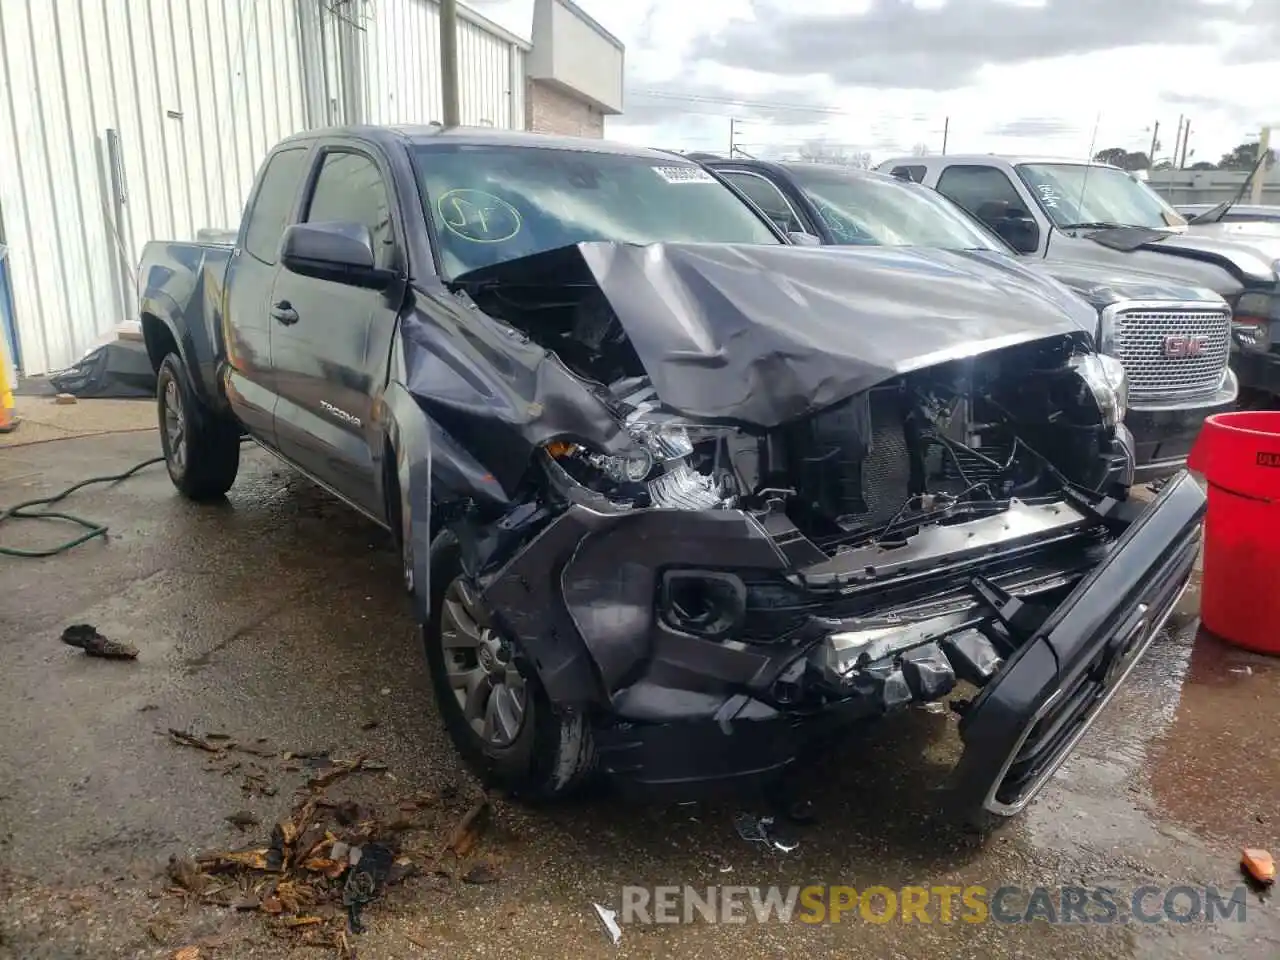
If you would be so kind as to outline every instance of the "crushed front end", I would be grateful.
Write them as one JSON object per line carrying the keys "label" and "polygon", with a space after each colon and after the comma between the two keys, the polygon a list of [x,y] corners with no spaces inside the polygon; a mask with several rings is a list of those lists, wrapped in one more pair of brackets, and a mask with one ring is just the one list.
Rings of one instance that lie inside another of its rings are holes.
{"label": "crushed front end", "polygon": [[1018,813],[1056,769],[1147,647],[1188,581],[1197,550],[1204,495],[1184,473],[1148,505],[1126,498],[1134,464],[1108,362],[1071,336],[1055,336],[905,373],[807,416],[765,428],[686,418],[664,407],[646,376],[611,377],[598,393],[633,444],[605,451],[567,437],[542,445],[516,505],[499,518],[461,517],[453,525],[464,547],[465,565],[522,670],[536,675],[555,709],[590,715],[601,768],[625,789],[670,800],[777,776],[821,733],[921,703],[952,700],[966,749],[954,775],[957,811],[973,820]]}

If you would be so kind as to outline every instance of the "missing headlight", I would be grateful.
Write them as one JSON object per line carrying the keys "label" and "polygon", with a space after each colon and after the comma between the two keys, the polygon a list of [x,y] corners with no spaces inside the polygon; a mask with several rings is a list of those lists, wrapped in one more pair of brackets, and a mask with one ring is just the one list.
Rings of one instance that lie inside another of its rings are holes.
{"label": "missing headlight", "polygon": [[713,571],[692,570],[688,571],[669,571],[663,575],[660,590],[660,608],[664,620],[675,629],[710,639],[719,639],[737,631],[742,625],[746,610],[747,590],[742,580],[734,574]]}

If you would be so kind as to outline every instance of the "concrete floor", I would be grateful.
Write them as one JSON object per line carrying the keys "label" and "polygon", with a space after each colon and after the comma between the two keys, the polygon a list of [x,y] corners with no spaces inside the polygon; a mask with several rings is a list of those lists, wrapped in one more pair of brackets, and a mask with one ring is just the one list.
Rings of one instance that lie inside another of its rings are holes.
{"label": "concrete floor", "polygon": [[[247,837],[222,819],[247,806],[268,823],[288,810],[305,773],[285,770],[278,758],[259,761],[277,795],[245,797],[238,778],[207,769],[208,754],[172,745],[166,728],[222,733],[287,752],[327,748],[336,756],[364,754],[390,764],[388,773],[351,776],[330,794],[389,804],[415,790],[459,784],[462,807],[476,789],[443,736],[386,536],[261,452],[247,447],[239,481],[225,504],[202,508],[179,500],[160,466],[117,486],[78,493],[68,509],[112,524],[109,538],[50,560],[0,560],[0,957],[168,957],[182,945],[203,944],[201,957],[293,956],[262,917],[183,902],[162,892],[161,872],[168,855],[243,844]],[[1022,818],[982,845],[933,821],[928,789],[955,754],[952,718],[919,710],[886,724],[878,737],[854,741],[800,784],[819,817],[792,854],[769,852],[737,838],[730,807],[643,809],[598,796],[542,811],[500,801],[480,852],[498,858],[501,880],[480,887],[431,876],[411,880],[369,911],[370,931],[359,938],[360,957],[461,956],[918,957],[1280,957],[1280,920],[1274,902],[1250,897],[1245,922],[1105,926],[886,923],[628,926],[617,949],[607,942],[590,903],[619,907],[622,884],[780,884],[1052,886],[1235,885],[1241,844],[1280,849],[1280,662],[1239,652],[1197,632],[1191,595],[1171,628],[1049,788]],[[39,444],[0,452],[0,506],[50,493],[87,476],[117,471],[158,452],[154,434],[125,434]],[[137,662],[94,661],[57,641],[63,627],[79,621],[142,648]],[[22,522],[0,530],[5,546],[53,542],[65,531]],[[460,807],[432,812],[409,843],[435,850]]]}

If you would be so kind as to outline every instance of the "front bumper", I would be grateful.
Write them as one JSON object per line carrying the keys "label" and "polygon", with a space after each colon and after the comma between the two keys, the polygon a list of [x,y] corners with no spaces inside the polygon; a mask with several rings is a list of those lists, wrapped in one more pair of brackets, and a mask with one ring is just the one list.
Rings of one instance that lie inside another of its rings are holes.
{"label": "front bumper", "polygon": [[1212,395],[1192,400],[1164,403],[1132,404],[1126,413],[1125,423],[1134,439],[1135,467],[1134,482],[1144,483],[1170,476],[1185,468],[1186,462],[1204,421],[1207,417],[1234,409],[1239,393],[1237,376],[1229,370],[1222,387]]}
{"label": "front bumper", "polygon": [[[576,504],[539,533],[512,561],[481,583],[487,605],[560,710],[586,710],[594,716],[600,765],[623,789],[656,798],[680,799],[773,777],[796,760],[819,732],[914,701],[944,697],[964,671],[947,644],[960,634],[1000,636],[1005,620],[973,584],[976,573],[995,591],[1020,598],[1054,597],[1053,616],[1008,654],[963,718],[965,754],[954,775],[959,809],[1014,814],[1035,794],[1136,661],[1190,577],[1204,502],[1202,490],[1186,475],[1172,483],[1114,541],[1100,535],[1103,523],[1071,509],[1031,508],[945,533],[925,548],[901,547],[874,569],[858,551],[827,557],[782,518],[757,519],[735,510],[610,512],[601,505]],[[729,638],[700,637],[672,627],[661,610],[671,571],[731,571],[747,585],[745,615]],[[837,638],[875,622],[897,637],[865,648],[877,653],[841,662],[832,653]],[[985,542],[986,530],[1002,526],[1004,540]]]}

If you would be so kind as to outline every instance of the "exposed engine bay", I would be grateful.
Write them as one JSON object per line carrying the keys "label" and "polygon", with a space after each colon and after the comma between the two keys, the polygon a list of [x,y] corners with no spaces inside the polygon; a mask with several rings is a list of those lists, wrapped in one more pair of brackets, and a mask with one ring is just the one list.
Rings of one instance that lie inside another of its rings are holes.
{"label": "exposed engine bay", "polygon": [[587,382],[633,442],[628,453],[608,454],[566,438],[547,445],[546,451],[571,479],[619,504],[637,508],[783,510],[806,536],[829,552],[902,538],[925,524],[986,515],[1019,501],[1033,501],[1072,485],[1095,490],[1106,477],[1115,423],[1108,420],[1105,362],[1070,336],[1056,336],[904,374],[798,420],[767,430],[747,425],[691,419],[665,408],[612,310],[597,290],[573,289],[563,301],[523,300],[501,288],[479,295],[481,306],[515,324]]}

